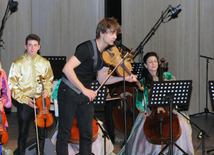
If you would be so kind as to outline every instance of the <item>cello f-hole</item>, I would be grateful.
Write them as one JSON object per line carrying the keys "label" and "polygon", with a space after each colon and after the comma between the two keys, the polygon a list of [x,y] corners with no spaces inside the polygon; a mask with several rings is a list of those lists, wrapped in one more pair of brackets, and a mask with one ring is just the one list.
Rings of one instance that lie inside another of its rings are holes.
{"label": "cello f-hole", "polygon": [[121,105],[118,106],[118,109],[122,109],[123,107],[123,101],[122,100],[120,101]]}

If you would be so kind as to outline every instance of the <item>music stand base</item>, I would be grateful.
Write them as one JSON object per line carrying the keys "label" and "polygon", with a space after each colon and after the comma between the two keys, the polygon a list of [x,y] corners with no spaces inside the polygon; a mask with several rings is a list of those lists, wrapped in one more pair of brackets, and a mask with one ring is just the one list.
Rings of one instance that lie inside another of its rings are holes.
{"label": "music stand base", "polygon": [[210,110],[208,108],[204,108],[204,112],[193,114],[188,116],[191,116],[189,117],[193,116],[200,115],[205,113],[206,115],[206,119],[207,117],[208,112],[210,114],[214,114],[214,113],[208,111]]}
{"label": "music stand base", "polygon": [[172,155],[171,145],[175,145],[181,152],[183,152],[184,155],[188,155],[185,151],[174,142],[172,141],[173,142],[168,142],[168,144],[162,149],[158,155],[163,155],[162,151],[163,152],[169,145],[169,154]]}
{"label": "music stand base", "polygon": [[209,153],[213,151],[214,151],[214,149],[210,149],[212,150],[207,150],[207,153]]}

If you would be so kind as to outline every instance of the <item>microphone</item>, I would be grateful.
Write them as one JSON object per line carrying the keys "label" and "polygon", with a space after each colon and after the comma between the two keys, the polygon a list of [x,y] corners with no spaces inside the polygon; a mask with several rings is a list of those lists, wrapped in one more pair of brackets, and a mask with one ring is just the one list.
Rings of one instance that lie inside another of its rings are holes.
{"label": "microphone", "polygon": [[181,4],[178,5],[178,6],[174,8],[173,7],[172,8],[170,4],[171,12],[169,15],[170,16],[173,18],[177,18],[179,13],[182,11],[181,8]]}
{"label": "microphone", "polygon": [[18,2],[16,1],[11,0],[10,2],[9,0],[9,5],[11,13],[11,14],[17,11],[18,10],[17,5],[18,7]]}
{"label": "microphone", "polygon": [[130,53],[130,55],[133,51],[129,49],[129,48],[125,46],[119,41],[115,40],[114,43],[117,47],[119,47],[124,50]]}

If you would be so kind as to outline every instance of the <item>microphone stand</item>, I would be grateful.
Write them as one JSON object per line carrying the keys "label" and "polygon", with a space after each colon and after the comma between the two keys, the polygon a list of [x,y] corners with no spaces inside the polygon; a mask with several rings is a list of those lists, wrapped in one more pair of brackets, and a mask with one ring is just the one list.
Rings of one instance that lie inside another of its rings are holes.
{"label": "microphone stand", "polygon": [[180,9],[179,12],[176,13],[176,15],[171,13],[170,15],[169,13],[176,10],[170,10],[170,8],[172,8],[170,4],[165,11],[161,14],[161,16],[155,24],[150,31],[139,45],[133,53],[133,58],[134,60],[136,56],[140,53],[141,53],[140,59],[141,65],[141,72],[143,68],[143,59],[142,61],[143,55],[143,49],[145,45],[149,40],[155,33],[155,32],[163,21],[165,19],[170,16],[172,17],[167,21],[168,23],[171,19],[176,18],[177,18],[178,13],[182,11]]}
{"label": "microphone stand", "polygon": [[[0,30],[0,61],[1,59],[1,47],[3,47],[2,43],[3,45],[4,43],[2,39],[1,40],[3,33],[3,31],[6,21],[13,12],[17,11],[17,8],[18,2],[13,2],[13,0],[9,0],[6,8],[4,16],[2,20],[2,24]],[[8,13],[11,12],[10,14]]]}
{"label": "microphone stand", "polygon": [[[174,109],[179,113],[185,118],[193,125],[198,129],[200,130],[200,131],[198,135],[198,139],[202,139],[202,155],[205,155],[205,148],[204,141],[206,137],[210,138],[210,136],[202,129],[197,126],[199,125],[197,125],[183,114],[184,113],[180,112],[180,109]],[[206,152],[209,153],[209,151]],[[212,151],[211,149],[210,151]]]}
{"label": "microphone stand", "polygon": [[123,89],[124,93],[123,98],[124,96],[124,103],[123,101],[124,105],[124,126],[125,128],[124,133],[125,131],[124,136],[125,150],[125,155],[129,154],[128,153],[128,149],[127,138],[127,120],[126,113],[127,109],[126,104],[126,97],[125,93],[126,95],[125,80],[125,65],[124,60],[125,62],[125,58],[124,53],[125,55],[124,51],[125,53],[124,49],[122,53],[123,55],[123,64],[122,62],[123,68]]}
{"label": "microphone stand", "polygon": [[155,32],[163,21],[167,16],[169,14],[171,6],[169,5],[166,10],[162,13],[160,18],[159,19],[150,31],[143,40],[133,53],[133,58],[135,58],[139,53],[140,52],[141,52],[141,56],[142,58],[143,50],[143,49],[145,45],[149,40],[155,33]]}
{"label": "microphone stand", "polygon": [[208,87],[209,89],[208,84],[208,67],[209,59],[210,59],[214,60],[214,58],[209,57],[201,55],[199,56],[205,58],[206,58],[206,108],[204,108],[204,112],[193,114],[189,116],[195,116],[196,115],[205,113],[206,115],[206,119],[207,117],[207,113],[214,114],[214,113],[209,112],[208,105]]}
{"label": "microphone stand", "polygon": [[97,122],[96,124],[99,126],[103,134],[102,136],[104,140],[104,155],[106,155],[107,151],[106,150],[106,138],[109,139],[108,133],[106,132],[102,126],[98,121],[98,120],[94,114],[94,117]]}
{"label": "microphone stand", "polygon": [[8,14],[10,10],[9,11],[9,6],[10,2],[8,1],[7,7],[3,18],[2,20],[2,24],[0,30],[0,61],[1,59],[1,47],[3,47],[3,45],[1,45],[1,43],[4,44],[3,40],[1,38],[3,34],[3,31],[5,23],[7,19],[6,17]]}

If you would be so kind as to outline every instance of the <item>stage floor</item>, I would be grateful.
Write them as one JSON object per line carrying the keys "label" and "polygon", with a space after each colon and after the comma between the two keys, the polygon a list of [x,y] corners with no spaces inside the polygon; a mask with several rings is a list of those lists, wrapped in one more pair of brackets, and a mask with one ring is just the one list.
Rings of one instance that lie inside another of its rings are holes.
{"label": "stage floor", "polygon": [[[210,155],[214,154],[214,151],[207,153],[207,149],[208,150],[214,149],[214,115],[208,113],[206,118],[206,114],[202,114],[196,115],[190,117],[191,121],[196,125],[192,125],[193,134],[192,135],[193,143],[195,151],[195,155],[201,155],[202,153],[202,139],[197,138],[200,131],[196,126],[205,131],[210,138],[205,138],[204,141],[205,151],[205,155]],[[11,114],[7,114],[7,117],[9,125],[8,132],[9,136],[9,140],[5,145],[4,143],[4,148],[11,149],[13,152],[17,147],[18,127],[17,113],[9,113]],[[115,130],[116,136],[114,147],[114,152],[117,154],[120,150],[122,148],[120,148],[123,143],[124,138],[124,134],[120,132],[117,129]],[[30,130],[28,140],[35,138],[35,131],[33,122],[32,121],[30,128]],[[48,137],[50,138],[56,128],[56,121],[52,126],[48,128]],[[102,122],[103,120],[103,113],[99,113],[101,112],[95,114]]]}

